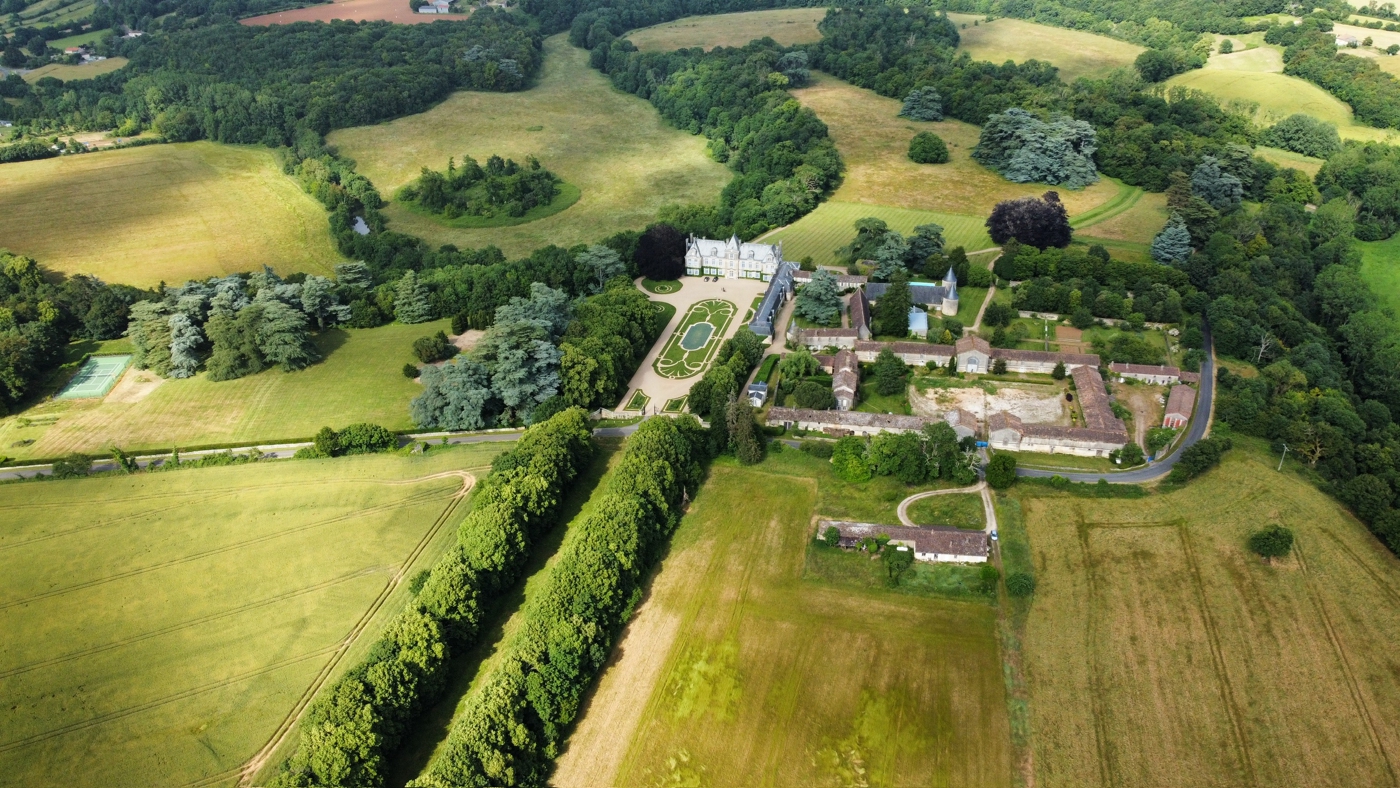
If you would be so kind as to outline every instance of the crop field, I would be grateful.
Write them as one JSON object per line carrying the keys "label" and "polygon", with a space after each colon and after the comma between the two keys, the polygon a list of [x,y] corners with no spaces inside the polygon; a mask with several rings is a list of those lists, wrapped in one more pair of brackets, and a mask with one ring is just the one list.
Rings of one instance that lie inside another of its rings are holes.
{"label": "crop field", "polygon": [[0,238],[8,250],[33,257],[49,268],[66,274],[89,273],[106,281],[145,286],[248,271],[265,264],[284,274],[301,271],[328,275],[341,259],[332,242],[325,210],[277,167],[270,149],[199,142],[150,146],[5,165],[0,184]]}
{"label": "crop field", "polygon": [[891,228],[907,235],[912,233],[915,226],[935,222],[943,227],[947,247],[962,246],[969,251],[990,248],[992,244],[984,226],[985,218],[874,205],[830,201],[820,204],[817,209],[787,227],[764,236],[762,240],[767,243],[783,242],[785,258],[798,261],[809,255],[817,265],[832,265],[836,262],[835,251],[850,242],[855,235],[854,223],[861,218],[874,217],[884,220]]}
{"label": "crop field", "polygon": [[59,64],[55,63],[40,67],[24,74],[23,78],[31,84],[44,77],[53,77],[64,81],[64,82],[89,79],[118,70],[126,65],[129,60],[121,57],[113,57],[91,64],[75,65]]}
{"label": "crop field", "polygon": [[787,451],[752,469],[718,462],[691,505],[644,603],[625,631],[616,657],[585,709],[552,782],[557,786],[748,785],[1004,786],[1010,782],[1010,751],[1005,694],[994,631],[996,610],[989,605],[909,596],[878,587],[818,580],[804,574],[822,484],[832,479],[828,463]]}
{"label": "crop field", "polygon": [[1116,68],[1131,66],[1143,47],[1113,38],[1011,18],[1000,18],[988,23],[982,15],[951,13],[948,18],[959,25],[959,51],[965,51],[974,59],[1000,64],[1008,60],[1019,63],[1034,59],[1053,64],[1058,68],[1062,79],[1068,84],[1081,76],[1099,77]]}
{"label": "crop field", "polygon": [[[1134,502],[1021,496],[1038,581],[1024,636],[1036,784],[1042,786],[1161,785],[1165,774],[1173,786],[1264,785],[1377,785],[1394,783],[1400,746],[1400,676],[1394,669],[1393,644],[1400,635],[1400,564],[1337,503],[1309,485],[1291,464],[1280,474],[1262,442],[1241,439],[1219,468],[1179,491]],[[1297,539],[1294,555],[1267,566],[1245,549],[1249,533],[1277,521],[1293,529]]]}
{"label": "crop field", "polygon": [[716,299],[699,302],[691,306],[659,355],[653,365],[656,372],[666,378],[679,379],[695,376],[704,371],[720,346],[730,323],[738,310],[732,302]]}
{"label": "crop field", "polygon": [[1361,274],[1373,291],[1383,299],[1396,313],[1400,315],[1400,234],[1385,241],[1369,242],[1359,242],[1355,245],[1361,250],[1362,257]]}
{"label": "crop field", "polygon": [[0,422],[0,454],[21,459],[57,457],[75,451],[104,455],[112,445],[128,450],[165,449],[247,441],[271,442],[308,439],[322,426],[342,427],[355,422],[373,422],[395,430],[412,427],[407,405],[422,387],[401,374],[402,365],[415,360],[410,347],[414,339],[448,329],[448,320],[408,326],[395,324],[372,329],[333,329],[314,338],[325,359],[301,371],[286,373],[276,369],[232,381],[210,382],[202,373],[186,380],[163,380],[149,371],[129,369],[113,390],[102,400],[59,400],[46,402]]}
{"label": "crop field", "polygon": [[606,78],[588,66],[588,51],[572,47],[562,35],[546,39],[543,73],[533,88],[513,94],[459,91],[428,112],[379,125],[342,130],[330,134],[330,141],[358,162],[359,168],[386,196],[418,176],[423,166],[443,170],[449,158],[471,155],[481,162],[494,153],[520,161],[533,153],[544,166],[581,190],[581,200],[561,213],[519,226],[476,229],[452,228],[393,203],[385,209],[393,229],[425,238],[433,246],[450,243],[465,248],[495,244],[509,255],[521,255],[551,243],[563,246],[598,240],[619,230],[643,228],[665,203],[713,202],[732,174],[704,153],[704,139],[667,126],[653,107],[638,98],[614,90]]}
{"label": "crop field", "polygon": [[0,542],[0,622],[6,633],[0,664],[9,712],[0,719],[0,767],[12,785],[119,786],[235,785],[239,769],[297,714],[314,689],[355,661],[408,597],[407,579],[428,566],[453,540],[470,469],[484,470],[503,444],[432,450],[423,456],[378,456],[269,463],[0,487],[0,505],[7,514]]}
{"label": "crop field", "polygon": [[1268,45],[1228,55],[1213,54],[1205,67],[1177,75],[1166,82],[1169,87],[1182,86],[1212,94],[1224,102],[1252,102],[1258,106],[1254,120],[1263,125],[1270,125],[1296,113],[1304,113],[1336,125],[1343,139],[1373,140],[1382,141],[1397,134],[1393,131],[1374,128],[1356,122],[1350,107],[1318,86],[1296,77],[1284,75],[1281,53]]}
{"label": "crop field", "polygon": [[[1018,197],[1038,196],[1051,187],[1041,184],[1015,184],[970,159],[979,137],[979,127],[959,121],[919,122],[898,117],[902,102],[853,85],[826,74],[813,73],[813,85],[793,92],[803,104],[811,108],[825,123],[847,166],[844,180],[831,199],[838,202],[861,203],[925,211],[972,215],[983,221],[997,202]],[[1057,189],[1071,216],[1112,201],[1120,188],[1113,182],[1103,180],[1083,190]],[[943,164],[918,164],[907,158],[908,146],[915,133],[933,131],[947,143],[951,161]]]}
{"label": "crop field", "polygon": [[388,21],[399,24],[419,24],[437,21],[450,21],[467,19],[469,15],[465,14],[438,15],[434,14],[419,14],[410,8],[407,0],[343,0],[343,2],[335,2],[257,16],[240,20],[242,24],[252,26],[338,20],[369,21]]}
{"label": "crop field", "polygon": [[690,17],[630,32],[625,35],[640,51],[672,51],[685,48],[741,47],[753,40],[768,37],[785,46],[818,42],[822,36],[816,27],[826,14],[825,7],[768,10]]}

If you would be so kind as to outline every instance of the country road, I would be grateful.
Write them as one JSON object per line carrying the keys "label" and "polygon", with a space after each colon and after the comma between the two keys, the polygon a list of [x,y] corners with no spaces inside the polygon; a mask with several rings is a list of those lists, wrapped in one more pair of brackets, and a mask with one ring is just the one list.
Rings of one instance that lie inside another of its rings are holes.
{"label": "country road", "polygon": [[1017,476],[1046,478],[1058,475],[1074,482],[1096,482],[1103,479],[1111,483],[1139,483],[1157,480],[1169,473],[1184,451],[1206,435],[1213,414],[1214,372],[1213,344],[1208,325],[1203,325],[1204,342],[1208,352],[1201,366],[1201,378],[1199,395],[1188,433],[1173,452],[1169,456],[1140,468],[1127,471],[1100,473],[1081,473],[1021,468],[1017,469]]}

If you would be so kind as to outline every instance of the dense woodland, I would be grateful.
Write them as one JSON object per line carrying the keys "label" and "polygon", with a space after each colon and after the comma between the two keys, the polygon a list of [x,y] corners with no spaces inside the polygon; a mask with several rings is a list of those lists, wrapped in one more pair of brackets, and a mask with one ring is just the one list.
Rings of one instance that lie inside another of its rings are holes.
{"label": "dense woodland", "polygon": [[530,155],[523,166],[512,160],[492,155],[484,168],[473,158],[466,155],[460,167],[450,159],[445,173],[423,168],[419,178],[399,191],[395,198],[414,204],[431,213],[453,219],[462,216],[492,217],[497,216],[521,217],[534,208],[548,205],[559,193],[559,178],[541,166],[538,160]]}

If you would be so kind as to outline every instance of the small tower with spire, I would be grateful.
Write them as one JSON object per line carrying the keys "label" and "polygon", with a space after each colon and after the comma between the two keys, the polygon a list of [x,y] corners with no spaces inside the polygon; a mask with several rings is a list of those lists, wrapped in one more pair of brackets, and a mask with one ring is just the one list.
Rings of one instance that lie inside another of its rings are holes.
{"label": "small tower with spire", "polygon": [[943,279],[944,294],[941,306],[942,314],[946,316],[955,316],[959,310],[959,301],[956,276],[951,265]]}

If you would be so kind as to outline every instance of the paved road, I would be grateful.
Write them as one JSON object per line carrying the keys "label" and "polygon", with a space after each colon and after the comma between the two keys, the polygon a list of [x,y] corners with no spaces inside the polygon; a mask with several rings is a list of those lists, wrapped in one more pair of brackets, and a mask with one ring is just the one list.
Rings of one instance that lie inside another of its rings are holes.
{"label": "paved road", "polygon": [[1140,483],[1156,480],[1167,474],[1180,458],[1183,451],[1206,435],[1213,409],[1214,371],[1213,344],[1208,325],[1203,325],[1205,346],[1209,351],[1201,366],[1201,383],[1193,418],[1186,436],[1169,456],[1140,468],[1128,471],[1101,473],[1077,473],[1018,468],[1017,476],[1044,478],[1059,475],[1071,481],[1096,483],[1100,478],[1112,483]]}

